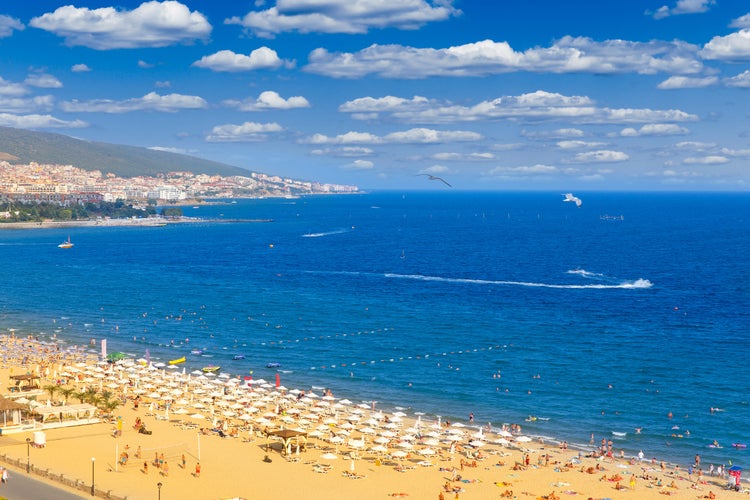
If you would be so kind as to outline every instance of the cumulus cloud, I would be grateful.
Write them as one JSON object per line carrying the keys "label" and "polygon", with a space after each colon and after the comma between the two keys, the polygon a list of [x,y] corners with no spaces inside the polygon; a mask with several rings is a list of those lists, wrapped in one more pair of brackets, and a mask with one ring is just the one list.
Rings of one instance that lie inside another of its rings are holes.
{"label": "cumulus cloud", "polygon": [[482,135],[472,131],[444,131],[422,128],[415,128],[409,130],[391,133],[381,137],[368,132],[350,132],[332,137],[321,134],[315,134],[303,140],[304,143],[317,144],[382,144],[391,143],[432,144],[452,142],[473,141],[482,139]]}
{"label": "cumulus cloud", "polygon": [[727,78],[723,80],[724,85],[731,87],[750,88],[750,70],[745,70],[744,72],[732,77]]}
{"label": "cumulus cloud", "polygon": [[[707,10],[716,3],[715,0],[678,0],[673,8],[665,5],[656,10],[652,15],[654,19],[661,19],[675,15],[702,13],[709,11]],[[646,14],[650,14],[648,10]]]}
{"label": "cumulus cloud", "polygon": [[225,20],[225,24],[238,24],[251,31],[257,36],[270,38],[282,32],[365,34],[371,29],[393,28],[400,29],[416,29],[430,22],[442,21],[461,13],[452,6],[453,0],[329,0],[322,2],[318,0],[277,0],[275,6],[261,11],[251,11],[243,17],[233,17]]}
{"label": "cumulus cloud", "polygon": [[349,170],[368,170],[373,168],[374,164],[372,161],[366,160],[357,159],[348,164],[344,165],[342,168]]}
{"label": "cumulus cloud", "polygon": [[278,123],[266,123],[246,122],[240,125],[232,124],[226,124],[213,127],[212,132],[205,138],[209,142],[258,142],[268,140],[269,134],[282,132],[284,130]]}
{"label": "cumulus cloud", "polygon": [[363,120],[369,120],[378,118],[380,113],[385,112],[395,112],[418,111],[426,109],[430,104],[430,100],[421,96],[414,96],[410,99],[408,99],[389,95],[381,98],[366,97],[358,98],[344,103],[338,107],[340,112],[348,113],[352,113],[352,118]]}
{"label": "cumulus cloud", "polygon": [[90,72],[91,68],[85,64],[81,63],[77,64],[75,64],[71,67],[71,71],[74,72]]}
{"label": "cumulus cloud", "polygon": [[582,137],[586,134],[582,130],[575,128],[565,128],[549,131],[530,131],[522,130],[521,135],[529,139],[548,140],[553,140],[578,137]]}
{"label": "cumulus cloud", "polygon": [[689,157],[684,159],[683,162],[685,164],[698,164],[707,165],[724,164],[729,162],[730,160],[724,156],[716,155],[707,155],[709,156],[695,157]]}
{"label": "cumulus cloud", "polygon": [[161,95],[152,92],[141,97],[119,101],[104,99],[85,101],[74,100],[61,103],[61,109],[68,112],[92,112],[115,113],[123,113],[135,111],[150,110],[165,112],[174,112],[183,109],[201,109],[209,107],[207,103],[202,97],[176,94]]}
{"label": "cumulus cloud", "polygon": [[620,136],[625,137],[659,136],[676,135],[684,135],[689,133],[689,130],[674,124],[647,124],[636,130],[635,128],[625,128],[620,132]]}
{"label": "cumulus cloud", "polygon": [[235,72],[250,71],[260,69],[277,69],[283,65],[289,67],[293,66],[293,62],[280,59],[276,51],[264,46],[254,50],[249,55],[239,54],[229,50],[222,50],[211,55],[203,57],[191,65],[194,66],[224,72]]}
{"label": "cumulus cloud", "polygon": [[62,88],[63,86],[61,82],[55,77],[51,75],[42,73],[32,74],[27,77],[24,82],[25,84],[33,87],[42,88]]}
{"label": "cumulus cloud", "polygon": [[54,98],[48,94],[44,96],[36,96],[28,98],[24,97],[6,97],[0,96],[0,112],[15,113],[29,113],[33,111],[51,111],[54,107]]}
{"label": "cumulus cloud", "polygon": [[595,150],[597,151],[584,152],[576,154],[569,162],[574,163],[606,163],[627,161],[630,157],[626,153],[618,151],[606,150]]}
{"label": "cumulus cloud", "polygon": [[286,99],[282,98],[276,91],[263,91],[256,100],[251,98],[242,101],[230,100],[223,101],[223,104],[230,107],[236,108],[242,111],[262,111],[275,109],[280,110],[285,110],[297,108],[309,108],[310,104],[307,99],[301,96],[293,96]]}
{"label": "cumulus cloud", "polygon": [[17,115],[5,113],[0,113],[0,126],[4,126],[25,129],[71,128],[81,128],[89,126],[86,122],[79,120],[68,121],[59,119],[49,115],[30,114],[28,115]]}
{"label": "cumulus cloud", "polygon": [[97,50],[154,47],[163,47],[178,44],[192,43],[196,40],[207,40],[211,32],[212,28],[204,15],[198,12],[191,12],[188,7],[177,1],[167,1],[162,2],[154,1],[145,2],[133,10],[120,10],[110,7],[96,9],[80,8],[69,5],[57,8],[54,12],[44,14],[31,20],[29,25],[55,34],[64,38],[68,46],[83,46]]}
{"label": "cumulus cloud", "polygon": [[750,60],[750,29],[743,29],[739,31],[725,36],[716,36],[706,43],[700,53],[703,58],[708,59],[731,61],[745,61]]}
{"label": "cumulus cloud", "polygon": [[6,15],[0,15],[0,38],[4,38],[12,36],[14,31],[20,31],[24,29],[24,25],[17,19]]}
{"label": "cumulus cloud", "polygon": [[690,88],[703,88],[715,85],[719,82],[718,77],[712,76],[700,78],[681,76],[672,76],[657,85],[658,89],[668,90]]}
{"label": "cumulus cloud", "polygon": [[29,92],[27,88],[22,84],[8,81],[0,77],[0,96],[19,96],[27,94]]}
{"label": "cumulus cloud", "polygon": [[323,48],[314,49],[309,56],[309,63],[304,69],[310,72],[337,78],[360,78],[369,75],[391,78],[424,78],[432,76],[482,76],[512,72],[579,73],[613,74],[626,73],[651,74],[662,72],[677,74],[694,74],[700,72],[704,66],[696,56],[697,47],[681,41],[660,41],[638,42],[622,40],[607,40],[600,43],[589,38],[568,36],[561,39],[548,48],[532,48],[522,52],[516,51],[506,42],[487,40],[442,49],[420,48],[398,45],[372,45],[356,53],[330,52]]}
{"label": "cumulus cloud", "polygon": [[750,28],[750,12],[732,21],[729,26],[733,28],[737,28],[739,29],[746,28]]}
{"label": "cumulus cloud", "polygon": [[694,121],[698,117],[678,110],[622,109],[613,109],[596,106],[592,100],[585,96],[569,96],[540,90],[516,96],[504,96],[470,105],[459,105],[446,101],[431,100],[418,96],[408,99],[391,96],[380,98],[365,97],[346,102],[339,107],[340,111],[353,113],[353,116],[366,111],[370,118],[376,118],[386,114],[392,120],[408,123],[442,124],[486,120],[498,120],[503,119],[533,121],[542,120],[557,120],[578,123],[644,123],[662,121]]}

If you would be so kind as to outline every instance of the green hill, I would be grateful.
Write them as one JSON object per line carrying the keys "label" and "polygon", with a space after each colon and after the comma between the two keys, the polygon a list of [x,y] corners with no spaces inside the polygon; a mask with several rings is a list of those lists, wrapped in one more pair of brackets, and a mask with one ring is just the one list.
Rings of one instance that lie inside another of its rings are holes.
{"label": "green hill", "polygon": [[251,172],[245,169],[185,155],[130,146],[86,141],[59,134],[31,131],[16,128],[0,127],[0,161],[4,160],[13,163],[26,164],[30,163],[72,165],[85,170],[99,170],[105,173],[112,173],[120,177],[150,176],[173,171],[187,171],[212,175],[232,176],[236,175],[249,176]]}

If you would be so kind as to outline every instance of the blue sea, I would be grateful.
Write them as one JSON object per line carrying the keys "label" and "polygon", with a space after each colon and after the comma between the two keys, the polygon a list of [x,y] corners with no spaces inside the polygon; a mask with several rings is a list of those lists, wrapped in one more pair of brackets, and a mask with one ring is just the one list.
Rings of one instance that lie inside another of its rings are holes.
{"label": "blue sea", "polygon": [[[524,432],[584,446],[612,438],[616,449],[687,465],[699,453],[705,463],[750,465],[750,450],[731,446],[750,442],[750,194],[579,193],[583,206],[563,202],[560,193],[456,192],[448,189],[438,192],[386,192],[358,195],[252,200],[184,208],[185,215],[211,219],[265,219],[269,221],[230,223],[202,222],[151,228],[117,227],[0,231],[0,327],[76,346],[107,339],[109,349],[161,362],[186,355],[188,371],[210,364],[221,365],[223,372],[273,381],[278,373],[285,387],[331,389],[336,397],[424,414],[423,418],[466,422],[472,412],[476,425],[520,423]],[[76,247],[68,251],[56,248],[69,234]]]}

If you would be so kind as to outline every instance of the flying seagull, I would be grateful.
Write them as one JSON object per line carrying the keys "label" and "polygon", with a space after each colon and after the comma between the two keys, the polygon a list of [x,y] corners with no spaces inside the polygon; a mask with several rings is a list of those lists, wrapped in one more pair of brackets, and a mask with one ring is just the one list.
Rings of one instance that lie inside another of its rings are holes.
{"label": "flying seagull", "polygon": [[415,174],[418,175],[427,176],[429,180],[437,180],[442,182],[448,186],[449,187],[453,187],[449,183],[442,178],[430,174],[424,173],[420,174]]}
{"label": "flying seagull", "polygon": [[564,202],[574,202],[578,208],[582,205],[582,200],[571,193],[566,193],[562,195],[565,196]]}

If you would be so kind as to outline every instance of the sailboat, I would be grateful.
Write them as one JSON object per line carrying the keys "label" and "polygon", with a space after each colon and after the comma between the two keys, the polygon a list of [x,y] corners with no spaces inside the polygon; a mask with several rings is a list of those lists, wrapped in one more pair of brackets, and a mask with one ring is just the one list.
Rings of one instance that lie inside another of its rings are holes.
{"label": "sailboat", "polygon": [[71,242],[70,236],[68,236],[68,239],[58,245],[58,248],[67,249],[71,248],[75,245]]}

